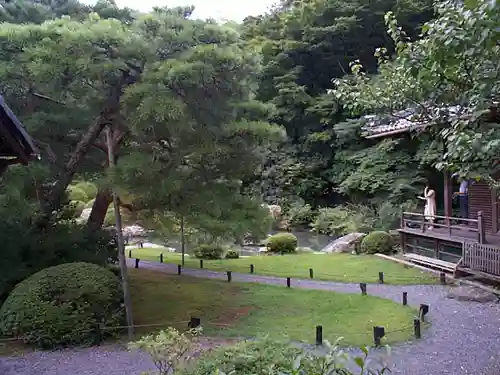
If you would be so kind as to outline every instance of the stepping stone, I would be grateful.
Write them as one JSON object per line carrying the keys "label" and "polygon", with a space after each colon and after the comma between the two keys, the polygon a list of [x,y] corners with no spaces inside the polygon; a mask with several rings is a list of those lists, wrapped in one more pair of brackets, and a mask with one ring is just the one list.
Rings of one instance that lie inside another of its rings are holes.
{"label": "stepping stone", "polygon": [[483,289],[476,287],[470,286],[466,286],[462,285],[457,287],[451,288],[448,294],[447,293],[447,298],[454,299],[461,301],[472,301],[482,303],[496,302],[499,301],[499,296],[493,293]]}

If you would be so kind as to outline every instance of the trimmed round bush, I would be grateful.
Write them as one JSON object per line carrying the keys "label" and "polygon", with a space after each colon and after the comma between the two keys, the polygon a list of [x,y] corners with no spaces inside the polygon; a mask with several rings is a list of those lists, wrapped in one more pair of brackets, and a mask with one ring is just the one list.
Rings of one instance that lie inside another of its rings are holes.
{"label": "trimmed round bush", "polygon": [[[105,216],[103,225],[106,227],[115,225],[115,213],[114,208],[110,206],[107,211]],[[132,220],[132,214],[126,209],[121,208],[120,211],[123,226],[129,224]]]}
{"label": "trimmed round bush", "polygon": [[94,183],[90,182],[82,181],[83,182],[79,182],[74,185],[75,187],[76,188],[81,190],[87,195],[88,199],[94,199],[97,195],[98,189],[96,185]]}
{"label": "trimmed round bush", "polygon": [[223,248],[215,244],[202,244],[197,247],[194,251],[194,255],[199,259],[221,259],[224,252]]}
{"label": "trimmed round bush", "polygon": [[386,232],[382,231],[375,231],[370,233],[364,237],[361,243],[360,249],[361,253],[372,254],[378,253],[385,254],[392,254],[394,245],[393,240],[390,234]]}
{"label": "trimmed round bush", "polygon": [[291,233],[279,233],[269,237],[267,244],[267,248],[269,252],[278,253],[292,253],[296,252],[297,247],[298,243],[297,237]]}
{"label": "trimmed round bush", "polygon": [[68,206],[68,210],[69,209],[72,216],[73,217],[79,217],[83,211],[85,207],[85,203],[80,201],[71,201]]}
{"label": "trimmed round bush", "polygon": [[27,343],[34,344],[43,349],[63,346],[78,345],[91,345],[99,343],[106,337],[117,333],[110,330],[101,331],[99,327],[100,323],[110,328],[123,325],[124,321],[121,286],[118,278],[109,269],[90,263],[78,262],[76,263],[67,263],[44,269],[32,275],[17,285],[0,308],[0,333],[9,336],[23,339]]}
{"label": "trimmed round bush", "polygon": [[237,251],[233,250],[228,250],[225,256],[226,259],[238,259],[239,257],[239,253]]}
{"label": "trimmed round bush", "polygon": [[71,186],[68,186],[67,191],[68,197],[70,201],[80,201],[85,202],[89,201],[89,198],[85,192],[85,191],[73,185],[69,185]]}

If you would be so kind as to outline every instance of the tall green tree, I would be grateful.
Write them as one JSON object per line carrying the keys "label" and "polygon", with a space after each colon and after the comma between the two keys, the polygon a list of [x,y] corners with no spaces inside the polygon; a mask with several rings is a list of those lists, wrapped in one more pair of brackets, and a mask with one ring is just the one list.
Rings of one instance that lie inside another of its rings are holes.
{"label": "tall green tree", "polygon": [[[395,50],[392,40],[387,36],[383,16],[387,11],[393,11],[400,17],[404,29],[412,36],[418,35],[421,25],[433,16],[432,2],[426,0],[415,2],[385,0],[380,2],[367,2],[352,0],[341,2],[334,0],[306,0],[302,1],[284,1],[269,14],[261,17],[253,17],[245,20],[246,35],[250,45],[260,47],[263,55],[264,69],[261,76],[258,94],[259,99],[273,104],[276,108],[273,120],[285,127],[294,151],[284,150],[280,158],[287,161],[282,168],[275,167],[284,173],[276,175],[277,180],[265,185],[276,185],[280,179],[288,180],[293,176],[297,189],[295,193],[313,204],[336,203],[345,191],[338,186],[344,182],[338,180],[339,172],[346,161],[346,156],[335,154],[346,147],[344,140],[339,140],[333,129],[334,125],[345,120],[346,116],[334,97],[325,94],[332,86],[332,79],[340,78],[349,73],[349,62],[358,59],[363,62],[367,72],[376,73],[377,62],[373,55],[376,48],[382,46],[391,51]],[[353,150],[357,148],[358,139],[353,144]],[[362,147],[370,147],[365,141]]]}
{"label": "tall green tree", "polygon": [[347,109],[354,113],[371,111],[390,115],[401,109],[409,110],[414,114],[407,119],[418,126],[429,125],[424,131],[431,135],[432,143],[436,149],[440,147],[441,153],[434,153],[434,158],[429,160],[436,168],[451,170],[470,177],[481,176],[488,177],[498,171],[497,152],[500,139],[498,105],[500,98],[500,47],[498,43],[500,35],[500,4],[495,1],[468,1],[463,4],[450,1],[441,2],[437,6],[438,17],[424,25],[422,38],[414,41],[407,36],[398,24],[394,14],[388,12],[386,19],[389,32],[397,47],[397,54],[394,59],[386,55],[385,50],[379,50],[379,75],[372,77],[366,75],[358,62],[353,65],[354,78],[350,80],[339,80],[333,94],[342,101]]}

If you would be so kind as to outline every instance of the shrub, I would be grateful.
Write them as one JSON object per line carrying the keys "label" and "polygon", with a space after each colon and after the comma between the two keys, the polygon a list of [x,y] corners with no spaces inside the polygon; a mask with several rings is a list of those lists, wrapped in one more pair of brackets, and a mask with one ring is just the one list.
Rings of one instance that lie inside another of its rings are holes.
{"label": "shrub", "polygon": [[[115,224],[115,220],[114,209],[113,207],[109,207],[106,213],[103,224],[105,227],[110,226],[114,226]],[[129,210],[121,208],[120,211],[122,220],[122,224],[125,225],[130,223],[132,219],[132,216]]]}
{"label": "shrub", "polygon": [[97,195],[98,189],[96,185],[94,183],[90,182],[83,181],[75,184],[74,187],[81,190],[82,191],[87,195],[88,199],[95,199]]}
{"label": "shrub", "polygon": [[373,254],[377,253],[388,254],[392,254],[394,245],[393,240],[390,234],[386,232],[380,231],[375,231],[370,233],[362,240],[360,249],[362,253]]}
{"label": "shrub", "polygon": [[235,345],[218,349],[204,355],[191,366],[179,373],[183,375],[210,375],[214,374],[225,375],[242,375],[255,374],[278,375],[290,375],[294,374],[311,375],[315,374],[328,375],[340,374],[345,375],[381,375],[389,372],[380,359],[370,358],[368,347],[361,348],[362,355],[358,356],[344,352],[336,343],[332,345],[325,341],[326,354],[323,350],[318,351],[307,348],[294,346],[281,342],[272,341],[268,339],[260,340],[240,342]]}
{"label": "shrub", "polygon": [[0,262],[0,303],[6,298],[8,294],[17,283],[36,272],[48,267],[57,265],[62,263],[77,262],[81,261],[103,265],[117,262],[117,250],[115,238],[111,232],[103,230],[89,232],[84,226],[72,223],[58,224],[42,231],[30,230],[30,219],[19,219],[15,220],[10,217],[0,217],[0,241],[3,245],[2,256],[2,262]]}
{"label": "shrub", "polygon": [[104,324],[110,327],[123,325],[123,317],[121,285],[117,277],[109,269],[88,263],[79,262],[63,264],[45,269],[34,274],[17,285],[11,293],[0,309],[0,330],[4,335],[22,338],[25,342],[36,345],[41,348],[50,348],[59,346],[96,344],[102,341],[106,336],[112,334],[111,330],[100,331],[99,324]]}
{"label": "shrub", "polygon": [[269,252],[278,253],[293,253],[297,250],[298,241],[296,236],[290,233],[280,233],[270,236],[266,245]]}
{"label": "shrub", "polygon": [[138,341],[129,344],[129,349],[136,350],[140,350],[149,354],[158,371],[158,375],[164,375],[177,374],[189,361],[194,352],[200,348],[197,337],[201,332],[201,327],[198,329],[191,329],[186,333],[182,333],[170,327],[165,330],[161,331],[155,336],[152,335],[143,337]]}
{"label": "shrub", "polygon": [[73,185],[69,185],[67,189],[67,194],[70,201],[77,201],[88,202],[90,198],[87,195],[84,190],[81,189]]}
{"label": "shrub", "polygon": [[238,252],[234,250],[228,250],[225,255],[225,258],[228,259],[238,259],[240,256]]}
{"label": "shrub", "polygon": [[288,216],[288,221],[291,226],[308,226],[315,221],[318,214],[318,212],[313,210],[310,205],[306,204],[307,205],[292,205],[288,211],[287,218]]}
{"label": "shrub", "polygon": [[85,207],[85,203],[80,201],[71,201],[68,205],[68,213],[70,214],[72,218],[76,218],[80,216],[83,211]]}
{"label": "shrub", "polygon": [[203,245],[199,245],[194,251],[194,254],[197,258],[202,259],[221,259],[224,252],[224,249],[220,246],[216,244],[201,244]]}
{"label": "shrub", "polygon": [[371,230],[371,221],[368,214],[369,210],[363,207],[347,206],[338,206],[336,207],[320,209],[316,218],[315,222],[311,225],[314,231],[325,234],[335,236],[340,236],[355,232],[365,232]]}
{"label": "shrub", "polygon": [[231,346],[217,349],[204,355],[192,366],[180,373],[183,375],[199,375],[216,374],[218,369],[223,373],[236,375],[259,374],[277,375],[281,373],[289,373],[293,368],[293,359],[300,353],[300,349],[292,347],[286,343],[273,341],[268,339],[254,341],[243,341]]}

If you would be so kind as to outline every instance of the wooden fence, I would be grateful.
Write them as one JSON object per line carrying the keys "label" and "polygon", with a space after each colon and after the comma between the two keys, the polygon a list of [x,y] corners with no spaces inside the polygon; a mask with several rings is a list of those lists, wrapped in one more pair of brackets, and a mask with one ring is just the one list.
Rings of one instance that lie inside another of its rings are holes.
{"label": "wooden fence", "polygon": [[472,271],[482,272],[500,277],[500,247],[498,246],[465,241],[462,261],[461,266],[469,268]]}

